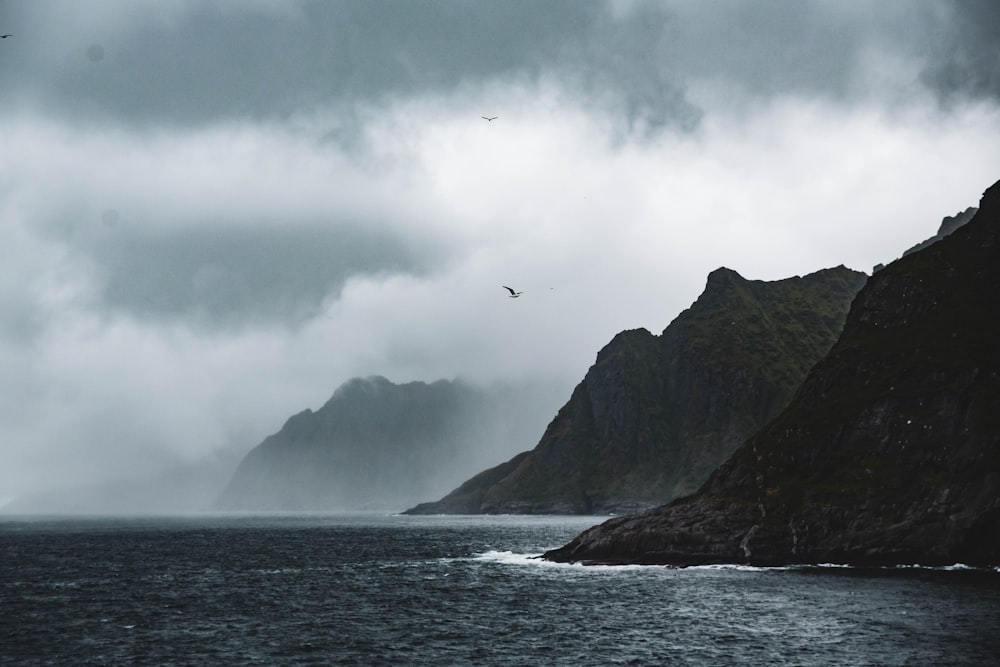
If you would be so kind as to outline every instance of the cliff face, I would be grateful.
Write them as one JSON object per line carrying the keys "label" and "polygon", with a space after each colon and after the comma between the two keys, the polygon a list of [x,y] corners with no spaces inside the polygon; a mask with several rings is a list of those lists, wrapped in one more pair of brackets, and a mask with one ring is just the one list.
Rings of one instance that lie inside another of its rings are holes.
{"label": "cliff face", "polygon": [[450,486],[473,470],[481,469],[484,444],[501,438],[524,442],[529,437],[504,426],[504,409],[511,407],[505,396],[476,389],[462,383],[446,381],[395,384],[381,377],[350,380],[339,388],[322,408],[303,412],[288,419],[281,430],[265,439],[244,458],[215,506],[222,509],[299,510],[399,509]]}
{"label": "cliff face", "polygon": [[735,447],[780,411],[811,367],[834,343],[853,297],[866,279],[863,274],[840,267],[776,282],[748,281],[732,270],[720,269],[710,274],[704,293],[657,337],[643,329],[622,332],[609,343],[546,430],[536,448],[471,479],[442,500],[414,507],[409,513],[601,513],[631,511],[656,505],[694,491]]}
{"label": "cliff face", "polygon": [[735,451],[695,494],[640,514],[610,520],[581,534],[567,545],[544,555],[556,561],[675,564],[725,563],[772,564],[834,562],[867,565],[910,563],[1000,565],[1000,283],[1000,182],[986,191],[975,218],[937,243],[906,256],[877,272],[856,297],[838,342],[813,370],[785,410]]}

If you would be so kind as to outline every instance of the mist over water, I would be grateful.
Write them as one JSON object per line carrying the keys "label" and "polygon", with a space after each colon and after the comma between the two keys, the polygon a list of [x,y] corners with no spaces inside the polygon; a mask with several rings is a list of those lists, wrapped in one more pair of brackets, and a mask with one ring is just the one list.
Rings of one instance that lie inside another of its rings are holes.
{"label": "mist over water", "polygon": [[0,593],[5,605],[0,650],[5,666],[52,663],[153,664],[578,665],[649,664],[692,665],[995,665],[1000,655],[1000,576],[997,572],[828,568],[733,568],[589,567],[548,563],[532,558],[599,520],[595,517],[412,517],[365,515],[204,516],[200,518],[16,520],[0,521]]}
{"label": "mist over water", "polygon": [[[342,429],[328,434],[315,443],[316,464],[289,471],[288,466],[296,467],[295,441],[281,444],[288,456],[260,466],[263,477],[256,486],[250,485],[235,504],[222,506],[226,509],[284,510],[293,509],[337,511],[368,510],[402,511],[421,502],[437,500],[474,475],[535,447],[548,423],[568,396],[564,388],[547,382],[495,383],[483,386],[457,382],[452,385],[464,400],[449,404],[448,410],[432,416],[417,414],[399,416],[393,412],[400,407],[378,397],[354,407],[375,412],[375,420],[359,420],[354,426],[377,425],[378,420],[398,420],[404,425],[396,440],[379,441],[379,436]],[[0,515],[23,513],[73,513],[99,515],[172,514],[216,510],[242,461],[270,434],[283,430],[283,419],[243,444],[185,461],[169,458],[159,462],[149,461],[138,471],[130,472],[123,461],[108,460],[104,478],[97,481],[59,479],[47,485],[39,479],[37,491],[3,498],[0,493]],[[427,417],[448,422],[430,441],[407,432],[409,422],[417,425]],[[311,486],[324,492],[311,495],[303,491],[302,469],[312,473]],[[293,503],[284,500],[297,493],[305,494]],[[345,384],[364,384],[370,380],[359,378]],[[358,446],[366,441],[380,446]]]}

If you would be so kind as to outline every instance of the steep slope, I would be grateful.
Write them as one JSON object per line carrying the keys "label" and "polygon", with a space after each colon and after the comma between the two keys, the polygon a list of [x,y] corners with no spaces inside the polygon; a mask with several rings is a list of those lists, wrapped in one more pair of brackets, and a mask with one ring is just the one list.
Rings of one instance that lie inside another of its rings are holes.
{"label": "steep slope", "polygon": [[598,513],[632,511],[692,492],[733,449],[783,408],[810,368],[830,348],[839,332],[851,300],[866,278],[863,274],[839,267],[775,282],[751,281],[724,267],[710,273],[704,293],[657,337],[643,329],[621,332],[597,355],[597,360],[548,427],[535,449],[477,476],[441,500],[416,506],[409,513]]}
{"label": "steep slope", "polygon": [[567,545],[544,555],[551,560],[682,565],[719,562],[761,564],[838,562],[865,565],[909,563],[1000,565],[1000,284],[1000,182],[986,191],[976,217],[947,237],[876,272],[856,298],[838,342],[812,372],[785,411],[736,450],[696,494],[634,516],[613,519],[583,533]]}
{"label": "steep slope", "polygon": [[288,419],[281,430],[265,439],[244,458],[216,505],[221,509],[296,510],[400,509],[453,484],[483,465],[484,448],[498,441],[525,442],[529,436],[505,419],[502,411],[512,406],[502,392],[480,390],[460,382],[444,381],[395,384],[381,376],[347,381],[319,411],[306,410]]}
{"label": "steep slope", "polygon": [[904,252],[902,256],[905,256],[921,250],[946,237],[965,224],[973,218],[978,210],[976,207],[969,207],[964,211],[960,212],[953,216],[949,216],[944,218],[936,234],[932,237],[912,247]]}

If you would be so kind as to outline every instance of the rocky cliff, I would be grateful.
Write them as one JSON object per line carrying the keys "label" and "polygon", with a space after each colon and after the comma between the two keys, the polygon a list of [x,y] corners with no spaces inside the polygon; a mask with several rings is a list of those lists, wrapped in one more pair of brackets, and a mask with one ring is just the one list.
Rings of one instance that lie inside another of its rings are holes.
{"label": "rocky cliff", "polygon": [[522,406],[513,392],[502,389],[484,390],[456,381],[393,383],[382,377],[356,378],[343,384],[320,410],[306,410],[288,419],[280,431],[266,438],[244,458],[215,506],[221,509],[262,510],[303,510],[402,509],[433,493],[440,493],[483,466],[487,452],[507,444],[530,442],[529,434],[518,429],[540,428],[544,421],[533,419],[527,408],[523,422],[512,423],[505,414]]}
{"label": "rocky cliff", "polygon": [[765,565],[832,562],[866,565],[967,563],[973,565],[1000,565],[1000,330],[1000,182],[987,190],[973,219],[937,243],[899,259],[873,275],[854,301],[840,338],[823,360],[817,364],[785,410],[735,451],[695,494],[632,516],[616,518],[584,532],[565,546],[544,554],[548,560],[682,565],[729,562]]}
{"label": "rocky cliff", "polygon": [[704,293],[657,337],[644,329],[621,332],[598,354],[596,362],[548,427],[535,448],[473,478],[441,500],[416,506],[408,513],[603,513],[636,511],[694,491],[734,448],[783,409],[811,366],[827,352],[840,331],[851,301],[867,277],[861,273],[839,267],[775,282],[749,281],[725,267],[710,273]]}
{"label": "rocky cliff", "polygon": [[905,256],[921,250],[946,237],[971,220],[979,210],[975,207],[969,207],[964,211],[960,212],[953,216],[948,216],[944,218],[936,234],[932,237],[912,247],[904,252],[902,256]]}

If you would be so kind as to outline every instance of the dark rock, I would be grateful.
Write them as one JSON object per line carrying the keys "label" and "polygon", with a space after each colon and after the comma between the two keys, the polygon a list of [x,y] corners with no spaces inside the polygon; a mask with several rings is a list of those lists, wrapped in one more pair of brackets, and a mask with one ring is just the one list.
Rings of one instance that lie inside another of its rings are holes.
{"label": "dark rock", "polygon": [[633,516],[616,518],[592,528],[544,557],[557,561],[666,564],[741,563],[760,565],[833,562],[861,565],[962,563],[987,566],[1000,564],[1000,210],[1000,182],[987,190],[973,219],[941,241],[900,259],[875,274],[857,296],[838,342],[813,370],[786,409],[734,452],[695,494]]}
{"label": "dark rock", "polygon": [[938,231],[934,236],[912,247],[904,252],[903,257],[923,249],[946,237],[968,222],[974,217],[978,210],[976,207],[970,207],[963,211],[958,213],[954,216],[948,216],[943,219]]}
{"label": "dark rock", "polygon": [[657,337],[644,329],[620,332],[597,356],[597,360],[548,427],[535,449],[474,477],[440,501],[415,506],[409,513],[616,513],[637,511],[694,491],[733,449],[783,409],[811,366],[825,354],[836,339],[852,299],[867,277],[863,274],[839,266],[805,276],[770,282],[747,280],[725,267],[710,273],[704,293]]}
{"label": "dark rock", "polygon": [[[904,252],[903,257],[923,249],[944,238],[969,221],[974,216],[978,209],[974,207],[970,207],[963,211],[958,213],[954,216],[948,216],[944,218],[935,235],[915,245]],[[873,267],[873,273],[880,271],[886,266],[882,262]]]}

